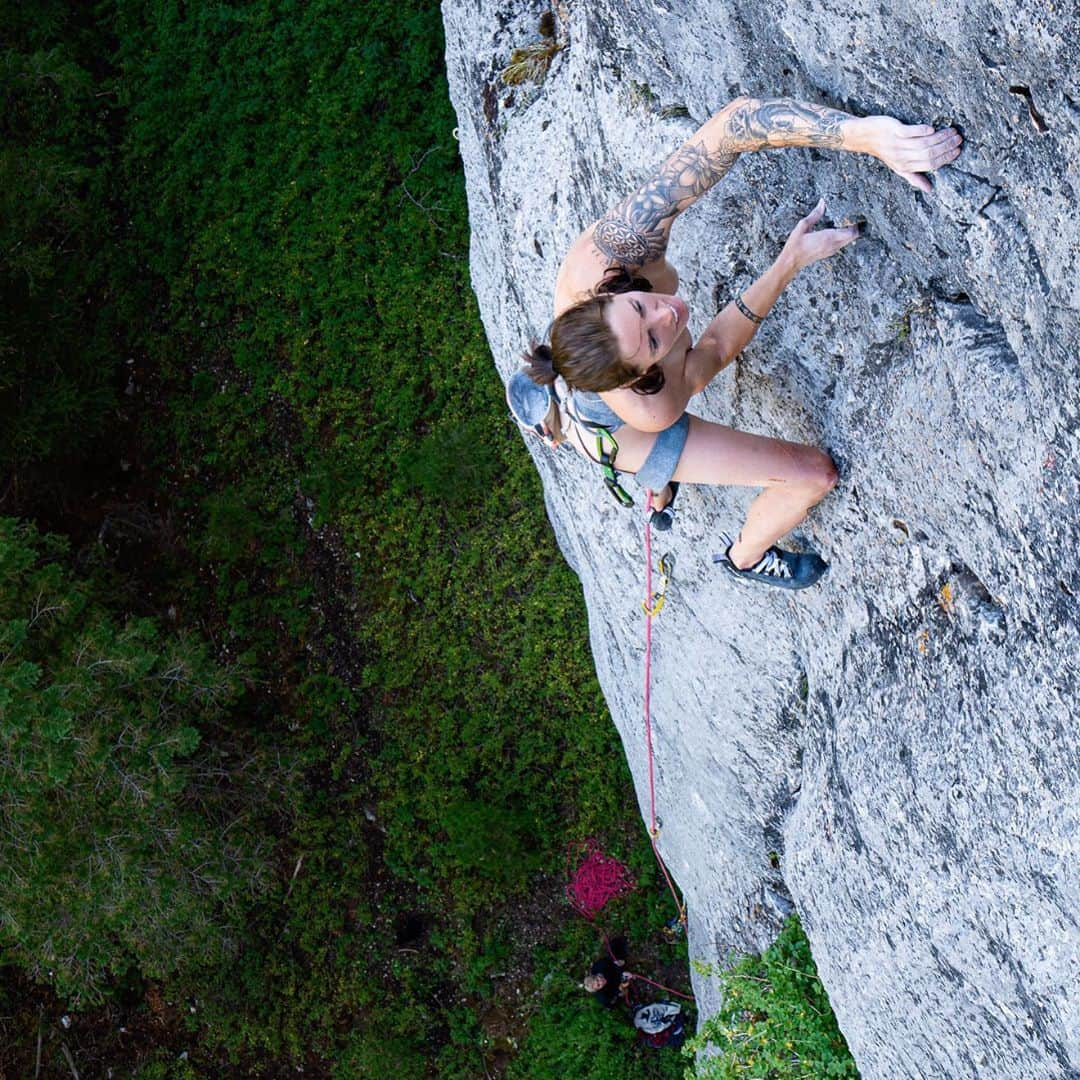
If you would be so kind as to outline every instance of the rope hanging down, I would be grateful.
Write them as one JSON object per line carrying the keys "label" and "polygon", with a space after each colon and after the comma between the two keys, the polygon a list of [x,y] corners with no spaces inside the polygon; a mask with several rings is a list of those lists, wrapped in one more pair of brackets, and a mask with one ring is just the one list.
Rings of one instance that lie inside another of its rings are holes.
{"label": "rope hanging down", "polygon": [[652,621],[663,606],[663,595],[667,585],[671,567],[671,556],[664,556],[659,563],[662,579],[660,592],[654,596],[652,588],[652,552],[650,519],[653,497],[652,491],[648,491],[646,501],[645,536],[646,571],[646,594],[643,606],[646,618],[645,672],[644,679],[644,710],[650,806],[650,821],[649,832],[652,849],[677,907],[680,923],[686,927],[686,908],[677,893],[657,846],[659,831],[657,819],[651,722],[651,692]]}
{"label": "rope hanging down", "polygon": [[[596,916],[609,901],[636,889],[636,885],[627,867],[616,859],[604,854],[593,837],[570,847],[567,854],[568,872],[567,897],[572,907],[598,930],[603,940],[605,948],[612,960],[617,960],[606,932],[594,921]],[[637,973],[626,972],[632,979],[649,984],[672,995],[691,1001],[693,997]],[[582,859],[576,871],[569,873],[569,866],[574,858]]]}
{"label": "rope hanging down", "polygon": [[639,974],[631,972],[626,972],[633,980],[644,982],[675,996],[691,1001],[695,1000],[693,996],[673,989]]}
{"label": "rope hanging down", "polygon": [[[646,559],[646,595],[642,605],[646,618],[644,711],[650,806],[649,836],[652,849],[676,905],[680,925],[685,929],[687,920],[686,909],[678,894],[658,849],[657,842],[660,832],[656,809],[654,757],[652,742],[650,689],[651,685],[652,622],[662,609],[674,561],[670,555],[661,556],[659,567],[661,576],[660,589],[654,594],[652,586],[652,554],[650,518],[653,494],[648,490],[646,501],[645,537]],[[577,855],[585,855],[576,872],[568,877],[566,895],[572,907],[591,923],[607,901],[635,888],[635,884],[625,865],[601,852],[594,840],[588,840],[577,848]],[[641,981],[675,996],[691,1001],[693,997],[641,975],[627,972],[634,980]],[[608,952],[615,959],[606,933],[598,926]],[[568,864],[574,853],[568,851]]]}

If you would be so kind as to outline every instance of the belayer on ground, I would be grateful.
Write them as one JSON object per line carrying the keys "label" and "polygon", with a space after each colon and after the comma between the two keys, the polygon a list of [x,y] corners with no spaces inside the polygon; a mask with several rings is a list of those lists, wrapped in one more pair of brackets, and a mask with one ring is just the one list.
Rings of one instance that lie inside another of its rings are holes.
{"label": "belayer on ground", "polygon": [[592,964],[583,981],[583,986],[601,1006],[611,1008],[618,1002],[626,1009],[642,1043],[653,1048],[669,1047],[678,1049],[685,1039],[685,1019],[680,1004],[669,1001],[641,1003],[633,999],[632,986],[639,977],[624,969],[628,953],[627,938],[620,936],[607,942],[607,955],[601,957]]}

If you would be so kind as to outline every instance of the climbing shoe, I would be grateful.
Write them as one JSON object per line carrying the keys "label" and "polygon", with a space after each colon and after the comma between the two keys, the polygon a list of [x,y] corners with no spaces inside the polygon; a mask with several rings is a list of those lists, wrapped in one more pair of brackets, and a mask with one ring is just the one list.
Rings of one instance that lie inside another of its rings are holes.
{"label": "climbing shoe", "polygon": [[790,590],[803,589],[815,584],[830,568],[817,553],[796,553],[784,551],[774,546],[769,548],[755,566],[740,570],[730,559],[731,541],[723,553],[714,555],[712,560],[733,576],[745,581],[757,582]]}
{"label": "climbing shoe", "polygon": [[679,483],[671,480],[668,485],[671,489],[671,498],[664,508],[650,511],[649,524],[658,531],[669,531],[674,523],[675,511],[674,503],[679,489]]}

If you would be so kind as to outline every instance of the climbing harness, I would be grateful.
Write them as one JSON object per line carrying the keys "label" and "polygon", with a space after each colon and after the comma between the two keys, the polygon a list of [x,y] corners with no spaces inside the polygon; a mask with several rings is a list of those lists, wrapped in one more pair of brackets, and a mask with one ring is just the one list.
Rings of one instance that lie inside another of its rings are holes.
{"label": "climbing harness", "polygon": [[[539,436],[550,448],[557,449],[558,445],[547,431],[543,421],[552,405],[559,409],[573,426],[580,446],[584,453],[601,468],[604,485],[621,506],[630,508],[634,503],[633,498],[622,485],[615,463],[620,446],[608,427],[582,417],[572,403],[573,394],[563,380],[556,380],[566,388],[561,397],[555,384],[540,386],[532,381],[523,369],[513,374],[506,386],[506,400],[513,418],[523,431]],[[590,449],[586,435],[595,439],[595,453]]]}

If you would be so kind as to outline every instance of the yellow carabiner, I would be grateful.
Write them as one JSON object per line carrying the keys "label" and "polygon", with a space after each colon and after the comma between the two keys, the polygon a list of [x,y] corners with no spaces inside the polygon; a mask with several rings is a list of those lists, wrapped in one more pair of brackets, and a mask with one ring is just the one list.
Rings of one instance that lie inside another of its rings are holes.
{"label": "yellow carabiner", "polygon": [[662,556],[659,561],[658,568],[661,577],[659,590],[653,593],[648,601],[642,601],[642,609],[648,617],[656,617],[663,608],[665,601],[665,595],[674,566],[674,556],[669,553]]}

